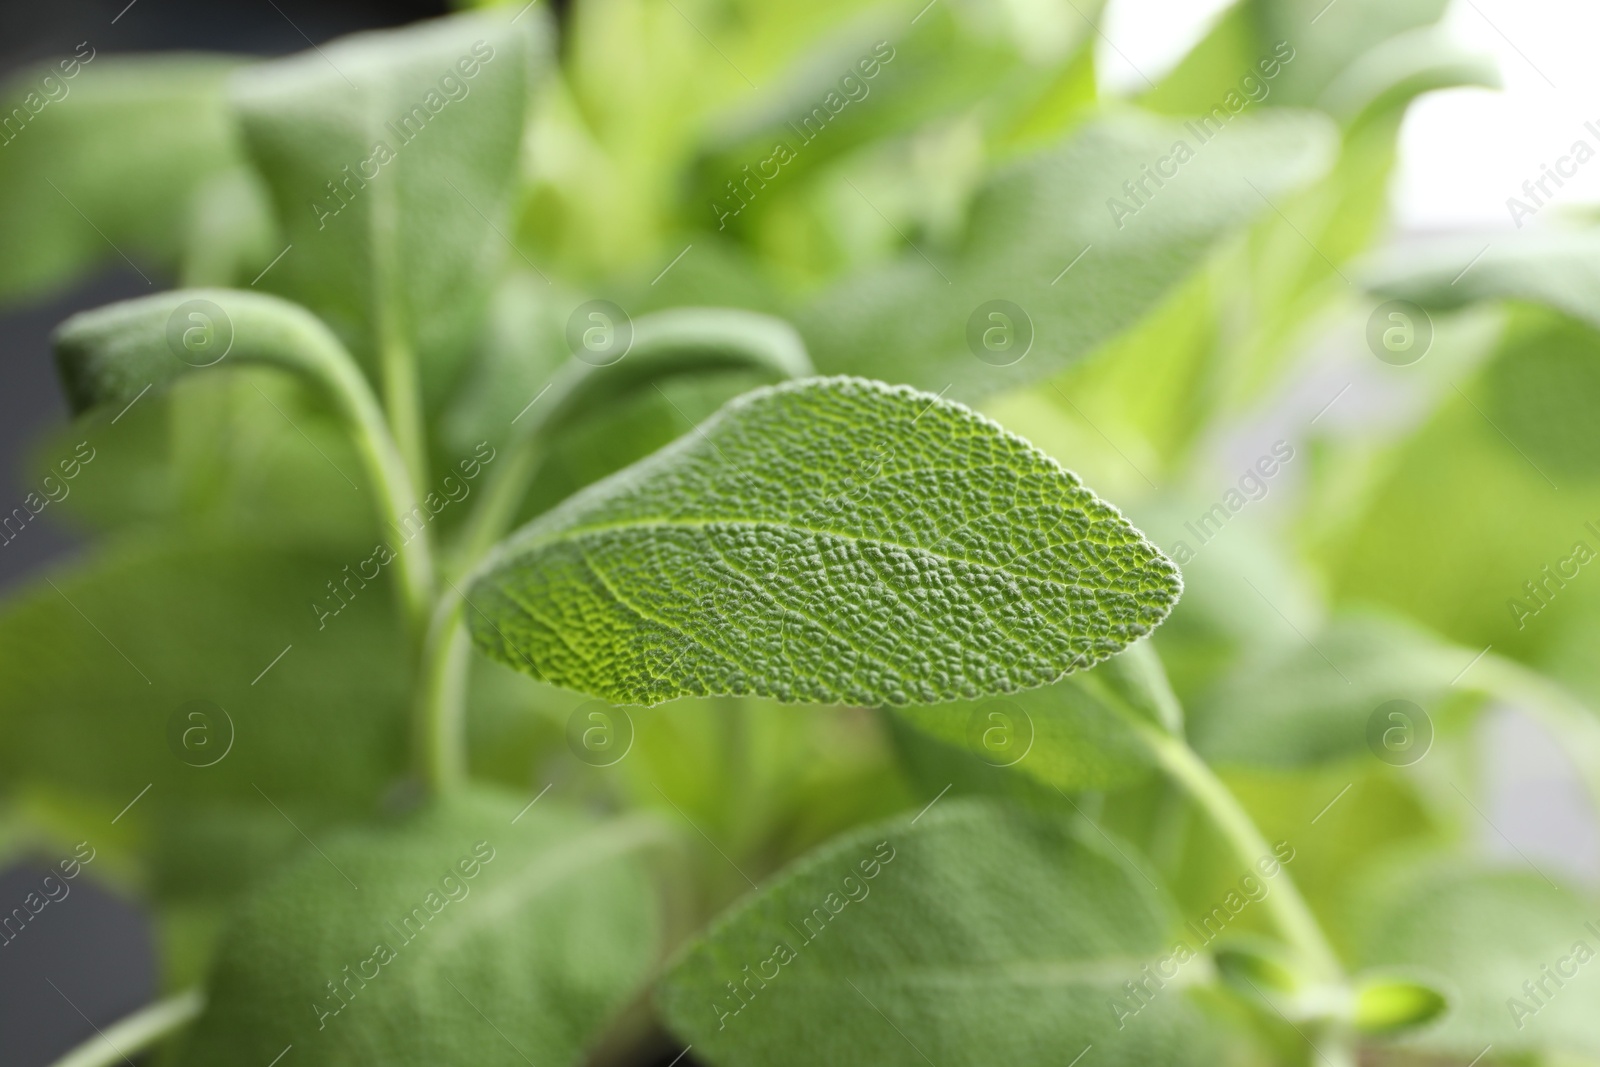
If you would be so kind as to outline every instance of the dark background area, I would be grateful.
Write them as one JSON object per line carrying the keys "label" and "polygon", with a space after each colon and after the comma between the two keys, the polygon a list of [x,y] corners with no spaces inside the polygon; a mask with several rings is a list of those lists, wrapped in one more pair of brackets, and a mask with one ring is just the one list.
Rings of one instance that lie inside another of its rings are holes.
{"label": "dark background area", "polygon": [[[0,953],[0,1067],[45,1067],[81,1041],[157,996],[157,964],[152,933],[137,905],[105,890],[85,870],[65,898],[44,907]],[[70,53],[79,42],[88,40],[100,55],[140,51],[209,50],[270,56],[294,52],[352,31],[408,22],[446,12],[445,3],[420,0],[242,0],[236,4],[193,0],[0,0],[0,80],[34,62]],[[18,505],[29,490],[28,451],[43,431],[68,419],[50,356],[48,338],[55,325],[74,312],[149,291],[130,269],[108,271],[84,284],[28,307],[0,307],[0,509]],[[0,547],[0,591],[9,590],[80,546],[77,538],[46,513],[27,527],[26,535]],[[18,907],[61,857],[40,856],[33,862],[0,867],[0,915]]]}

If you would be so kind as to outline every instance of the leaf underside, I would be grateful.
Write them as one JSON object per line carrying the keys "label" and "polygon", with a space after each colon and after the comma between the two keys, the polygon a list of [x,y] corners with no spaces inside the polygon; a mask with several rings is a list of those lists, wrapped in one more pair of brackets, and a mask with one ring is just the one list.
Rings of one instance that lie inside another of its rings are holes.
{"label": "leaf underside", "polygon": [[943,702],[1036,687],[1109,656],[1161,622],[1180,592],[1178,570],[1115,510],[1039,450],[962,406],[906,388],[835,377],[752,391],[676,443],[580,494],[524,529],[488,565],[468,594],[473,637],[493,656],[554,682],[619,702],[651,704],[683,695],[756,694],[787,701],[870,705]]}

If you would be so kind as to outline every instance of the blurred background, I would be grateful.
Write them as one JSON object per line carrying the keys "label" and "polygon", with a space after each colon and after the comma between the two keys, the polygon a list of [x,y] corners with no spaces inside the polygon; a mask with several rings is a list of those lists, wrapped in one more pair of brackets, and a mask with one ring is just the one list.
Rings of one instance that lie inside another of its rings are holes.
{"label": "blurred background", "polygon": [[[95,1032],[89,1019],[115,1019],[149,1002],[158,991],[158,962],[149,923],[138,907],[84,878],[74,886],[74,911],[42,912],[29,934],[0,954],[0,1063],[8,1067],[36,1067],[50,1063]],[[101,3],[74,0],[45,4],[0,2],[0,79],[35,62],[70,54],[85,39],[100,53],[200,50],[268,56],[287,54],[356,30],[401,24],[445,13],[445,3],[331,0],[217,4],[196,0],[144,0]],[[66,423],[68,414],[49,353],[49,333],[69,314],[149,291],[144,279],[130,267],[112,266],[67,291],[19,309],[0,309],[0,499],[21,499],[28,490],[27,452],[48,428]],[[45,511],[28,532],[0,550],[0,589],[11,587],[79,547],[72,532]],[[48,869],[20,863],[0,869],[0,899],[22,898]],[[71,1003],[37,980],[40,973],[77,991]]]}
{"label": "blurred background", "polygon": [[[1504,87],[1445,89],[1413,104],[1400,131],[1398,163],[1387,182],[1393,227],[1384,240],[1400,248],[1429,236],[1453,235],[1484,249],[1509,247],[1523,237],[1505,203],[1593,121],[1600,124],[1600,70],[1592,51],[1600,35],[1600,5],[1577,0],[1453,0],[1442,25],[1460,44],[1495,58]],[[290,53],[358,29],[404,23],[444,12],[444,4],[267,0],[218,5],[193,0],[0,3],[0,78],[39,59],[67,54],[85,39],[100,53],[197,49],[267,56]],[[0,1063],[7,1067],[45,1065],[91,1032],[86,1015],[109,1020],[150,1000],[158,983],[152,937],[137,908],[84,880],[73,891],[83,897],[71,914],[45,914],[26,940],[0,954]],[[1373,359],[1365,344],[1366,306],[1320,320],[1280,390],[1204,444],[1204,462],[1219,472],[1219,485],[1256,459],[1262,440],[1274,440],[1313,417],[1334,436],[1398,435],[1428,416],[1430,401],[1420,387],[1411,395]],[[1589,817],[1581,784],[1548,734],[1510,707],[1497,709],[1481,726],[1493,831],[1484,829],[1482,847],[1493,853],[1522,853],[1591,882],[1600,876],[1600,835]],[[68,419],[48,352],[48,332],[70,313],[148,291],[147,282],[130,267],[115,265],[42,301],[0,311],[0,500],[20,499],[28,490],[28,453],[44,431]],[[1226,0],[1109,0],[1096,50],[1096,75],[1105,94],[1135,94],[1166,76],[1228,7]],[[8,589],[79,546],[48,511],[26,537],[0,549],[0,589]],[[1569,179],[1556,198],[1560,214],[1579,217],[1600,204],[1600,165]],[[1272,511],[1293,508],[1302,464],[1248,522],[1269,525]],[[25,865],[0,870],[0,900],[21,895],[42,873]],[[40,972],[85,991],[74,1006],[36,982]],[[1536,229],[1558,211],[1534,219]]]}

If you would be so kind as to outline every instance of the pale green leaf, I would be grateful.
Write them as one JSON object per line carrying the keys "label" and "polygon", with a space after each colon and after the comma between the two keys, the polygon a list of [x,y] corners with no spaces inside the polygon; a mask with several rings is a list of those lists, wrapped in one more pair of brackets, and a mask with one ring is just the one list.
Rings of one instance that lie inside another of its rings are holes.
{"label": "pale green leaf", "polygon": [[[1600,235],[1591,230],[1543,229],[1519,235],[1517,242],[1492,243],[1487,249],[1477,240],[1455,239],[1430,242],[1416,248],[1389,253],[1370,266],[1364,282],[1379,297],[1410,300],[1430,310],[1452,310],[1486,300],[1516,300],[1546,305],[1600,330]],[[1517,196],[1531,208],[1535,203],[1518,192]]]}
{"label": "pale green leaf", "polygon": [[223,87],[237,60],[214,56],[115,57],[101,54],[86,40],[71,55],[18,73],[0,91],[0,153],[0,249],[0,300],[37,295],[107,263],[145,272],[175,264],[191,239],[192,200],[212,178],[239,167],[240,158],[225,106]]}
{"label": "pale green leaf", "polygon": [[1037,687],[1113,653],[1159,624],[1180,592],[1177,571],[1122,516],[1040,451],[961,406],[904,388],[844,378],[810,380],[752,391],[675,444],[584,492],[525,528],[491,559],[469,593],[474,638],[492,655],[564,685],[622,702],[652,703],[678,696],[753,693],[790,701],[878,704],[931,703]]}
{"label": "pale green leaf", "polygon": [[1439,1024],[1405,1040],[1419,1048],[1472,1059],[1492,1044],[1498,1058],[1538,1052],[1600,1058],[1600,1027],[1594,1014],[1594,957],[1600,945],[1600,910],[1593,899],[1559,888],[1533,871],[1477,868],[1423,868],[1371,886],[1367,892],[1362,963],[1424,975],[1446,994],[1452,1009]]}
{"label": "pale green leaf", "polygon": [[[143,806],[238,800],[271,814],[256,785],[278,803],[346,813],[365,811],[404,767],[404,716],[407,700],[403,644],[387,583],[351,577],[371,553],[305,552],[169,537],[164,543],[124,543],[71,570],[53,572],[8,600],[0,617],[0,719],[7,741],[0,749],[0,774],[9,782],[29,781],[85,793],[121,807],[149,786]],[[189,739],[222,748],[216,759],[198,746],[174,748],[169,729],[185,703],[211,701],[227,715]]]}
{"label": "pale green leaf", "polygon": [[303,308],[283,299],[247,291],[218,289],[173,290],[76,314],[59,327],[54,338],[57,363],[69,401],[78,413],[102,404],[127,405],[152,387],[164,388],[178,378],[211,368],[261,364],[297,374],[325,391],[335,400],[348,402],[350,394],[371,395],[349,357],[323,324]]}
{"label": "pale green leaf", "polygon": [[[1474,661],[1474,651],[1447,643],[1412,624],[1377,614],[1355,613],[1338,616],[1308,639],[1255,654],[1247,651],[1222,682],[1194,703],[1194,745],[1208,759],[1224,764],[1289,768],[1369,755],[1371,721],[1389,701],[1403,700],[1421,711],[1424,722],[1394,722],[1397,729],[1421,731],[1431,738],[1454,680]],[[1394,750],[1391,760],[1422,759],[1428,742],[1415,751]]]}
{"label": "pale green leaf", "polygon": [[240,72],[232,95],[249,153],[270,189],[287,251],[260,284],[301,302],[327,321],[373,374],[382,350],[407,349],[415,355],[425,392],[435,397],[455,381],[486,307],[494,266],[507,252],[504,221],[517,173],[524,117],[541,21],[537,13],[514,26],[502,15],[461,15],[385,32],[360,35]]}
{"label": "pale green leaf", "polygon": [[[819,367],[830,372],[868,374],[969,400],[1056,373],[1135,322],[1205,258],[1219,238],[1271,210],[1267,203],[1319,177],[1331,158],[1332,124],[1314,115],[1280,113],[1234,120],[1224,135],[1203,143],[1183,124],[1134,115],[1090,122],[1061,147],[1010,163],[987,181],[976,198],[962,244],[952,255],[929,249],[911,250],[896,263],[846,280],[810,305],[800,327]],[[1158,188],[1139,207],[1122,188],[1172,153],[1181,140],[1194,155]],[[1000,299],[1020,308],[1026,319],[1008,311],[1006,323],[987,316],[981,306]],[[968,339],[992,327],[1011,333],[994,335],[998,351]]]}
{"label": "pale green leaf", "polygon": [[1389,975],[1370,975],[1361,977],[1357,984],[1353,1023],[1360,1032],[1384,1035],[1398,1034],[1426,1026],[1446,1013],[1449,1008],[1448,998],[1430,984],[1406,977]]}
{"label": "pale green leaf", "polygon": [[179,1064],[269,1063],[291,1045],[296,1062],[310,1066],[378,1062],[399,1065],[470,1063],[480,1067],[575,1064],[605,1022],[633,995],[657,956],[658,921],[652,891],[635,853],[662,835],[660,826],[643,817],[599,824],[548,801],[520,813],[526,802],[511,795],[478,792],[440,802],[386,826],[328,836],[255,890],[232,921],[209,985],[209,1005],[181,1050]]}
{"label": "pale green leaf", "polygon": [[1215,1063],[1219,1054],[1217,1038],[1181,986],[1206,976],[1207,964],[1192,958],[1138,1014],[1114,1011],[1144,964],[1173,951],[1175,922],[1152,885],[1097,837],[1072,831],[1060,819],[984,803],[948,799],[929,810],[847,835],[805,858],[717,922],[668,972],[656,997],[669,1026],[717,1067],[782,1067],[815,1063],[901,1065],[1067,1064],[1092,1044],[1096,1061],[1114,1065]]}
{"label": "pale green leaf", "polygon": [[[1157,765],[1136,724],[1140,719],[1165,726],[1178,725],[1172,714],[1181,714],[1156,661],[1146,642],[1138,642],[1086,672],[1076,673],[1048,686],[1009,696],[896,709],[895,714],[922,732],[1005,774],[1025,776],[1054,789],[1071,792],[1117,788],[1144,780]],[[962,775],[964,781],[986,792],[1000,779],[979,767],[968,767]],[[1001,787],[1003,795],[1016,792],[1008,786]]]}

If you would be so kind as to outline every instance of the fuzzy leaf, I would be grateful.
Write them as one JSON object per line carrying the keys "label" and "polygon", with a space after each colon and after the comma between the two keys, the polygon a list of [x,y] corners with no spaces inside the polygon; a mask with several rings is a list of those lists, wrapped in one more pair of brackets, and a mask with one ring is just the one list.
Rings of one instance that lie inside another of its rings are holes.
{"label": "fuzzy leaf", "polygon": [[351,392],[366,393],[363,381],[340,345],[317,319],[292,302],[252,292],[221,289],[196,289],[170,291],[120,302],[72,316],[55,333],[56,361],[69,402],[80,413],[100,404],[127,405],[152,386],[164,388],[181,377],[214,367],[263,364],[296,374],[342,400]]}
{"label": "fuzzy leaf", "polygon": [[588,489],[522,530],[487,564],[470,593],[473,634],[481,646],[509,664],[538,669],[548,680],[617,701],[653,703],[679,696],[753,693],[790,701],[878,704],[932,703],[1036,687],[1112,654],[1162,621],[1181,589],[1176,568],[1119,514],[1043,453],[966,408],[902,387],[843,378],[810,380],[752,391],[673,445]]}
{"label": "fuzzy leaf", "polygon": [[1453,310],[1481,301],[1510,299],[1546,305],[1600,331],[1600,236],[1591,231],[1548,230],[1528,233],[1528,240],[1487,249],[1470,240],[1437,240],[1408,251],[1390,253],[1370,266],[1366,286],[1381,297],[1406,299],[1433,310]]}
{"label": "fuzzy leaf", "polygon": [[5,154],[0,181],[0,300],[35,295],[68,282],[104,263],[125,267],[129,255],[149,274],[152,262],[170,265],[184,249],[192,199],[209,180],[241,165],[228,120],[223,88],[238,60],[219,56],[114,57],[100,54],[85,40],[71,56],[17,73],[0,91],[0,150]]}
{"label": "fuzzy leaf", "polygon": [[[1600,1031],[1593,1014],[1593,961],[1600,925],[1595,899],[1562,889],[1527,870],[1437,866],[1414,868],[1370,885],[1364,897],[1366,922],[1363,963],[1433,977],[1430,983],[1445,991],[1452,1010],[1437,1024],[1405,1040],[1418,1049],[1470,1059],[1492,1043],[1496,1055],[1508,1058],[1541,1052],[1556,1059],[1561,1053],[1589,1062],[1600,1056]],[[1559,969],[1563,977],[1546,978]]]}
{"label": "fuzzy leaf", "polygon": [[[1092,1043],[1096,1060],[1110,1065],[1217,1063],[1217,1043],[1176,981],[1131,1018],[1111,1010],[1144,963],[1171,950],[1173,919],[1145,879],[1101,841],[1074,833],[1055,816],[1036,816],[986,803],[948,800],[917,818],[904,817],[839,839],[780,874],[777,883],[736,908],[693,945],[665,977],[657,998],[669,1026],[718,1067],[779,1067],[818,1063],[958,1067],[982,1064],[1065,1065]],[[1204,963],[1192,959],[1177,972],[1192,978]]]}
{"label": "fuzzy leaf", "polygon": [[517,818],[520,799],[479,793],[439,804],[391,826],[328,838],[257,889],[232,922],[210,984],[209,1005],[179,1057],[179,1065],[269,1062],[292,1043],[296,1062],[311,1067],[367,1062],[407,1065],[470,1063],[483,1067],[573,1064],[610,1016],[632,995],[656,957],[657,918],[646,874],[630,855],[660,832],[656,824],[639,818],[599,825],[547,802]]}
{"label": "fuzzy leaf", "polygon": [[[1093,122],[1062,146],[1019,160],[996,173],[977,194],[962,245],[950,256],[926,250],[836,286],[807,309],[800,326],[819,369],[905,382],[968,401],[1056,373],[1134,323],[1200,263],[1223,235],[1272,210],[1268,202],[1320,176],[1330,158],[1332,125],[1316,115],[1279,113],[1233,120],[1225,135],[1204,144],[1182,124],[1133,115]],[[1173,153],[1181,140],[1190,154],[1172,179],[1136,205],[1122,186]],[[981,344],[989,327],[1001,329],[991,346]],[[1008,301],[1017,311],[988,306]],[[1009,321],[991,318],[995,309]]]}
{"label": "fuzzy leaf", "polygon": [[433,396],[454,381],[486,306],[493,268],[505,247],[503,216],[515,181],[534,46],[528,30],[540,23],[536,16],[512,27],[501,15],[463,15],[387,32],[360,35],[242,72],[234,84],[234,99],[248,151],[269,186],[288,250],[261,283],[306,305],[327,321],[371,372],[376,368],[380,346],[406,346],[415,352],[424,388]]}

